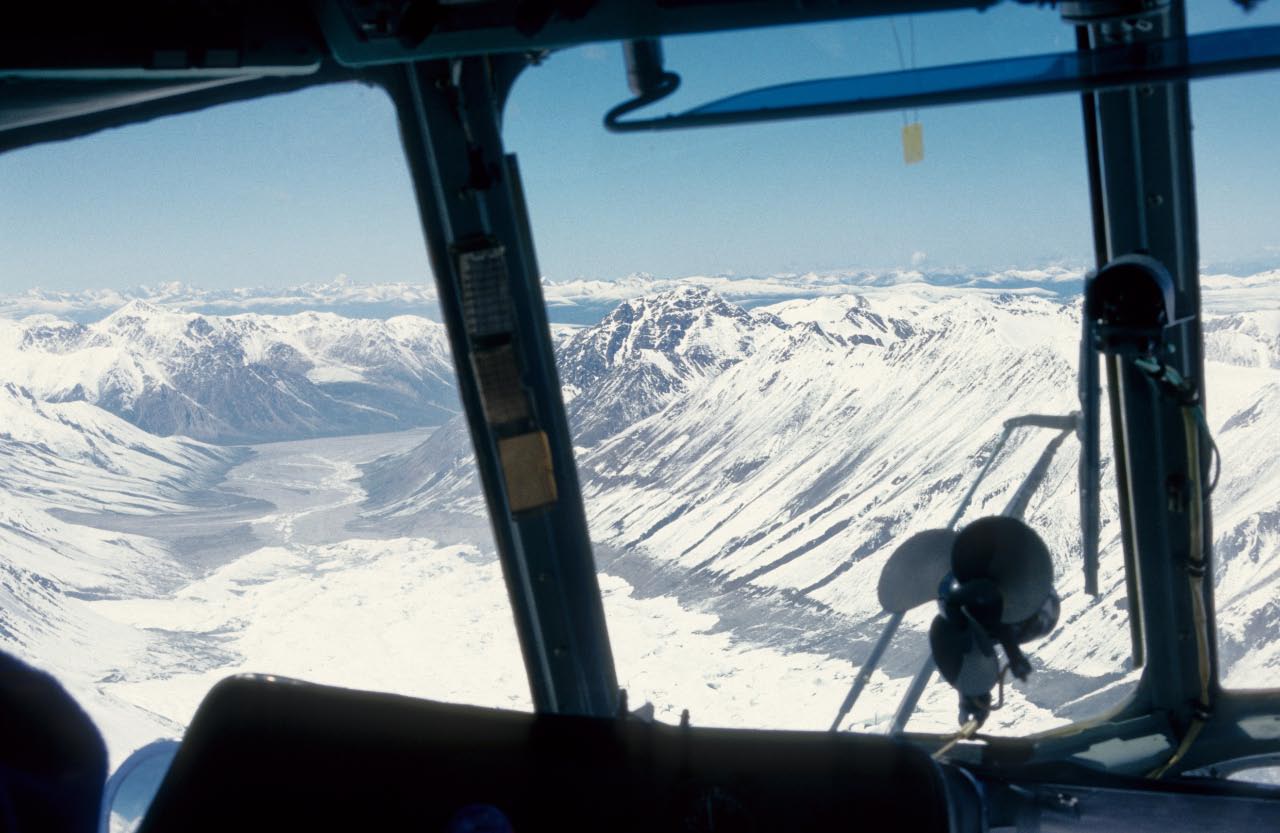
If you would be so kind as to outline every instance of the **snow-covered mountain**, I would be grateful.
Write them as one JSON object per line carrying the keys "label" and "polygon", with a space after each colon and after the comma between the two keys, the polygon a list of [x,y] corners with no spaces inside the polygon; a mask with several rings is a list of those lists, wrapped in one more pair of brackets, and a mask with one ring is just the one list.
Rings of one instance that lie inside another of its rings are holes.
{"label": "snow-covered mountain", "polygon": [[[682,286],[668,292],[621,303],[596,325],[558,333],[559,372],[577,446],[590,446],[658,410],[754,352],[758,345],[786,329],[786,325],[769,314],[750,313],[699,286]],[[369,496],[369,515],[381,522],[400,520],[408,530],[414,528],[417,516],[442,511],[452,516],[483,512],[465,421],[456,417],[412,451],[367,468],[363,482]]]}
{"label": "snow-covered mountain", "polygon": [[[213,484],[230,463],[245,456],[243,450],[221,448],[180,438],[158,438],[86,402],[46,403],[12,382],[0,384],[0,479],[4,484],[2,496],[6,517],[0,523],[0,534],[13,537],[3,545],[6,561],[67,580],[80,592],[106,592],[138,581],[137,552],[123,558],[116,549],[101,550],[96,535],[80,541],[59,538],[53,547],[48,536],[63,534],[62,523],[32,519],[35,514],[109,512],[131,514],[173,511],[184,506],[192,493]],[[154,569],[141,571],[154,576]]]}
{"label": "snow-covered mountain", "polygon": [[1214,316],[1204,322],[1206,360],[1242,367],[1280,369],[1280,309],[1244,311]]}
{"label": "snow-covered mountain", "polygon": [[[560,351],[592,534],[609,570],[625,569],[613,557],[640,554],[658,566],[649,590],[701,599],[766,594],[817,607],[864,628],[848,654],[860,658],[879,612],[873,587],[889,552],[913,531],[945,525],[993,451],[1004,420],[1024,414],[1066,414],[1074,410],[1079,321],[1075,306],[1039,293],[962,290],[921,285],[868,288],[858,295],[800,299],[747,311],[699,287],[625,303],[598,325],[580,330]],[[1260,684],[1280,666],[1272,651],[1245,651],[1260,640],[1280,647],[1277,504],[1280,500],[1280,457],[1267,444],[1280,427],[1280,379],[1273,360],[1280,321],[1273,312],[1214,316],[1206,323],[1211,415],[1228,473],[1215,500],[1223,667],[1235,684]],[[1028,686],[1026,707],[1003,715],[1010,721],[1053,706],[1057,719],[1083,716],[1122,696],[1132,673],[1111,464],[1103,460],[1102,596],[1094,601],[1081,592],[1075,437],[1048,430],[1021,429],[1001,450],[960,522],[1005,510],[1030,471],[1043,468],[1024,515],[1054,551],[1063,606],[1062,626],[1034,652],[1044,671]],[[366,471],[373,516],[408,520],[420,513],[474,512],[479,508],[469,458],[441,464],[448,447],[443,433],[412,453],[376,463]],[[908,623],[920,631],[933,613],[925,611]],[[801,645],[825,644],[821,634],[808,634]]]}
{"label": "snow-covered mountain", "polygon": [[684,287],[665,294],[623,302],[597,325],[582,330],[563,343],[559,353],[562,384],[576,443],[587,447],[660,409],[664,405],[754,353],[758,344],[781,330],[783,325],[767,317],[755,316],[700,287]]}
{"label": "snow-covered mountain", "polygon": [[[980,271],[945,269],[853,269],[755,276],[729,275],[662,277],[639,273],[612,280],[575,279],[542,281],[551,321],[582,325],[595,323],[621,302],[692,286],[705,288],[748,308],[781,300],[846,294],[858,287],[886,287],[921,282],[939,286],[1016,289],[1032,287],[1049,295],[1078,292],[1084,269],[1058,265],[1041,268]],[[0,316],[12,318],[49,314],[83,323],[96,321],[132,301],[212,315],[230,315],[248,312],[283,315],[306,311],[326,311],[357,318],[385,318],[397,315],[416,315],[439,318],[435,287],[430,278],[420,282],[356,282],[341,274],[332,280],[282,288],[266,287],[209,290],[173,281],[152,286],[72,291],[36,289],[0,296]]]}
{"label": "snow-covered mountain", "polygon": [[451,362],[442,325],[423,318],[401,316],[384,320],[354,319],[314,312],[286,316],[242,315],[223,317],[181,312],[134,300],[96,323],[86,325],[48,316],[34,316],[18,321],[0,319],[0,352],[7,366],[4,376],[49,401],[88,401],[159,436],[181,435],[218,443],[252,442],[393,430],[441,423],[457,410]]}
{"label": "snow-covered mountain", "polygon": [[[947,524],[982,468],[992,465],[960,521],[1001,512],[1017,499],[1054,554],[1064,611],[1058,631],[1030,648],[1039,669],[987,728],[1017,734],[1092,714],[1121,698],[1133,680],[1110,461],[1103,461],[1102,597],[1082,594],[1076,498],[1077,444],[1070,432],[1023,428],[999,448],[996,439],[1006,418],[1074,411],[1078,320],[1075,305],[1050,283],[1021,288],[1015,279],[919,282],[901,275],[854,286],[818,276],[736,286],[728,297],[708,278],[676,283],[637,277],[595,324],[556,330],[560,367],[621,672],[670,715],[692,702],[711,711],[732,688],[736,715],[798,727],[828,720],[881,623],[874,583],[891,550],[914,531]],[[416,446],[388,435],[244,449],[207,445],[179,434],[225,442],[358,433],[442,422],[455,410],[450,361],[440,325],[415,317],[360,321],[326,313],[213,316],[135,300],[92,324],[44,315],[0,324],[0,646],[53,668],[124,743],[176,731],[210,682],[233,669],[268,670],[430,694],[413,662],[378,678],[383,656],[417,656],[410,640],[457,619],[482,645],[511,636],[497,571],[484,554],[489,539],[464,422],[454,417]],[[1216,605],[1225,683],[1272,686],[1280,660],[1280,302],[1271,282],[1217,277],[1205,283],[1209,421],[1225,460],[1214,503]],[[882,728],[922,655],[930,609],[912,615],[847,726]],[[955,696],[937,683],[927,693],[913,728],[953,728]],[[451,631],[438,656],[461,662],[474,645]],[[581,298],[580,311],[609,294],[581,286],[548,297]],[[514,644],[507,644],[501,680],[519,686]],[[367,652],[355,623],[371,624],[378,650]],[[487,681],[493,702],[524,702]],[[765,677],[778,680],[778,692],[752,693]],[[777,716],[806,695],[805,714]],[[1038,485],[1030,495],[1018,490],[1032,471]],[[432,605],[438,591],[456,603]]]}
{"label": "snow-covered mountain", "polygon": [[705,289],[746,309],[790,300],[829,297],[915,284],[985,290],[1030,290],[1046,296],[1066,298],[1079,292],[1085,270],[1077,267],[1055,265],[1042,268],[981,271],[950,269],[855,269],[756,276],[730,275],[696,275],[676,277],[660,277],[639,273],[608,281],[584,279],[555,281],[544,280],[543,291],[552,320],[591,325],[598,321],[615,305],[624,301],[657,295],[690,287]]}

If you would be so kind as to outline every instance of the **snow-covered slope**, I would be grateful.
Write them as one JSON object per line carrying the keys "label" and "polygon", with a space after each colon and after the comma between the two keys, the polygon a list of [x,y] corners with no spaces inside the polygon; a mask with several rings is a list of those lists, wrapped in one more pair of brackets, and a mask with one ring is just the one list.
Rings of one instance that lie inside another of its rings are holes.
{"label": "snow-covered slope", "polygon": [[[629,547],[642,543],[689,568],[708,570],[738,581],[803,588],[824,597],[843,598],[867,582],[862,570],[849,571],[849,553],[868,553],[868,542],[898,540],[909,525],[944,525],[1005,419],[1030,412],[1065,413],[1073,409],[1073,326],[1069,309],[1043,300],[1004,296],[995,299],[956,297],[931,302],[905,295],[890,304],[851,297],[839,322],[809,322],[796,304],[784,311],[793,319],[788,335],[694,390],[654,418],[634,425],[593,449],[583,460],[592,508],[612,542]],[[975,504],[975,512],[1009,491],[998,468]],[[1016,441],[1010,459],[1024,447],[1034,456],[1042,444]],[[1045,344],[1042,332],[1066,336]],[[1010,474],[1016,479],[1019,465],[1011,459]],[[993,390],[1002,393],[993,409]]]}
{"label": "snow-covered slope", "polygon": [[244,315],[221,317],[180,312],[133,300],[99,322],[88,325],[39,315],[19,321],[0,320],[0,351],[6,366],[4,377],[28,388],[41,398],[56,401],[87,400],[159,436],[182,435],[213,442],[234,443],[393,430],[442,422],[457,410],[451,366],[442,325],[406,315],[382,321],[344,318],[330,313],[305,313],[289,316]]}
{"label": "snow-covered slope", "polygon": [[183,652],[152,635],[105,619],[90,610],[85,599],[155,594],[188,578],[190,571],[155,540],[143,535],[95,528],[70,521],[75,513],[133,515],[187,511],[182,496],[214,481],[241,454],[187,440],[155,437],[86,402],[46,403],[12,383],[0,384],[0,594],[0,649],[55,671],[97,721],[110,723],[122,737],[144,741],[159,734],[172,734],[178,727],[103,691],[103,684],[122,669],[145,665],[157,655]]}
{"label": "snow-covered slope", "polygon": [[[961,290],[918,284],[868,289],[857,295],[796,299],[747,312],[700,288],[626,303],[595,327],[584,328],[561,350],[561,373],[569,399],[593,538],[608,558],[637,553],[660,565],[661,576],[648,590],[694,597],[774,594],[870,629],[879,613],[873,587],[893,546],[916,530],[946,524],[992,451],[1004,420],[1027,413],[1066,414],[1076,409],[1075,374],[1079,320],[1074,306],[1034,292]],[[1259,685],[1280,666],[1271,650],[1245,652],[1246,644],[1280,645],[1279,556],[1280,455],[1272,447],[1280,414],[1280,375],[1273,369],[1278,319],[1274,313],[1214,315],[1206,325],[1211,414],[1228,471],[1215,501],[1223,659],[1229,682]],[[1042,459],[1048,464],[1025,512],[1055,553],[1064,625],[1034,651],[1043,669],[1025,693],[1030,700],[1002,716],[1008,721],[1031,714],[1052,723],[1037,707],[1057,706],[1057,719],[1080,716],[1122,696],[1129,674],[1129,640],[1110,461],[1103,460],[1103,596],[1095,602],[1081,592],[1075,437],[1048,430],[1023,429],[1003,448],[960,522],[1004,510],[1027,475]],[[409,518],[420,512],[467,512],[478,508],[468,460],[440,464],[448,449],[442,437],[406,456],[382,461],[367,470],[374,516]],[[687,366],[688,345],[711,343],[713,359],[694,371]],[[908,623],[919,631],[932,614],[926,610]],[[953,703],[935,698],[948,724]],[[854,660],[866,652],[866,641],[849,649]],[[1090,699],[1090,691],[1108,686],[1107,695]]]}
{"label": "snow-covered slope", "polygon": [[134,587],[141,576],[155,575],[151,565],[139,570],[138,558],[147,555],[126,546],[123,556],[115,545],[121,543],[86,535],[81,539],[60,539],[70,525],[34,518],[48,510],[56,512],[110,512],[124,514],[166,512],[185,508],[184,497],[217,479],[226,466],[243,455],[241,451],[219,448],[184,439],[155,437],[87,402],[43,403],[26,390],[11,383],[0,384],[0,477],[5,485],[0,497],[7,516],[0,526],[0,533],[11,537],[4,549],[5,560],[59,578],[83,592],[108,592],[123,586]]}
{"label": "snow-covered slope", "polygon": [[[712,582],[726,593],[748,588],[803,596],[848,619],[870,623],[880,615],[873,587],[892,548],[916,530],[946,525],[993,449],[1004,420],[1028,413],[1065,414],[1075,409],[1074,370],[1078,325],[1071,308],[1048,300],[1010,294],[987,296],[930,290],[902,291],[889,298],[848,297],[841,317],[831,321],[832,301],[792,303],[777,312],[792,322],[788,334],[656,414],[594,447],[580,460],[596,539],[620,551],[644,550],[674,565],[684,581]],[[1124,669],[1128,645],[1122,615],[1113,603],[1124,592],[1117,559],[1104,553],[1104,600],[1090,604],[1080,593],[1074,439],[1055,455],[1025,514],[1057,556],[1059,586],[1064,592],[1064,627],[1035,655],[1057,674],[1034,679],[1032,694],[1041,707],[1056,706],[1082,693],[1087,676],[1097,685],[1117,678]],[[1059,432],[1028,429],[1015,434],[1001,451],[961,522],[1002,511]],[[1111,512],[1104,514],[1104,541],[1112,542],[1118,530]],[[920,629],[933,614],[926,609],[910,622]]]}
{"label": "snow-covered slope", "polygon": [[[1110,462],[1104,462],[1102,598],[1081,593],[1074,436],[1050,430],[1022,430],[996,449],[1003,420],[1028,413],[1065,414],[1074,410],[1078,320],[1074,305],[1041,288],[1015,289],[887,281],[840,294],[823,290],[748,309],[697,283],[622,302],[597,324],[556,333],[566,397],[623,676],[669,713],[692,702],[712,713],[732,690],[734,714],[778,725],[816,725],[828,719],[881,622],[874,587],[888,553],[911,532],[947,523],[982,467],[992,465],[960,522],[1006,510],[1029,471],[1039,471],[1024,514],[1054,551],[1064,610],[1059,630],[1031,648],[1039,671],[992,720],[991,730],[1019,733],[1091,714],[1122,696],[1132,679]],[[408,665],[380,677],[375,656],[408,656],[405,611],[425,603],[423,576],[438,576],[454,603],[412,620],[429,628],[482,608],[476,640],[441,643],[441,659],[510,634],[495,569],[485,561],[486,532],[465,426],[456,418],[415,447],[366,465],[358,484],[346,479],[377,452],[320,466],[331,439],[258,471],[261,482],[289,471],[314,504],[267,507],[253,523],[291,535],[286,543],[261,542],[223,562],[193,565],[169,542],[88,524],[103,513],[199,517],[192,492],[207,486],[242,452],[157,434],[159,415],[216,439],[358,431],[379,425],[368,409],[412,425],[437,390],[453,396],[440,327],[422,319],[355,321],[328,314],[204,316],[135,303],[90,326],[47,317],[0,323],[0,480],[0,647],[52,666],[124,742],[175,729],[212,678],[236,668],[256,668],[431,694]],[[1270,286],[1218,280],[1206,289],[1209,421],[1224,455],[1223,477],[1215,496],[1216,590],[1222,666],[1227,685],[1273,685],[1280,660],[1280,315]],[[923,629],[933,612],[924,608],[912,617],[848,725],[883,727],[924,650]],[[911,727],[944,730],[954,726],[954,695],[935,683]],[[369,624],[381,647],[366,657],[346,633],[347,617]],[[516,703],[508,661],[492,701]],[[807,692],[820,698],[784,720],[777,713]],[[753,681],[776,678],[787,695],[752,693]],[[338,517],[366,497],[360,530]],[[333,531],[338,541],[310,540],[303,529]],[[304,642],[323,631],[329,645]]]}
{"label": "snow-covered slope", "polygon": [[1280,306],[1274,309],[1244,311],[1212,316],[1205,322],[1206,360],[1244,367],[1280,369]]}
{"label": "snow-covered slope", "polygon": [[1253,384],[1238,392],[1220,391],[1223,409],[1213,409],[1215,388],[1210,389],[1211,424],[1223,457],[1222,479],[1213,496],[1215,547],[1215,599],[1220,649],[1220,664],[1228,687],[1274,687],[1280,683],[1280,447],[1280,372],[1254,373]]}

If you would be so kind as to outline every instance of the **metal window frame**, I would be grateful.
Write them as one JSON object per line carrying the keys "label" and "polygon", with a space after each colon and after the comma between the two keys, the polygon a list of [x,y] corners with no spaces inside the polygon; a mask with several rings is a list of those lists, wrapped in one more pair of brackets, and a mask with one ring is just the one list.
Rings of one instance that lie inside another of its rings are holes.
{"label": "metal window frame", "polygon": [[[499,111],[524,60],[510,57],[473,57],[451,61],[433,61],[387,70],[382,79],[396,106],[458,378],[458,382],[536,710],[545,712],[605,716],[617,713],[618,687],[544,301],[515,159],[503,151]],[[513,429],[486,414],[482,381],[473,360],[482,344],[476,331],[468,332],[460,254],[469,241],[495,241],[505,255],[507,308],[512,318],[508,348],[516,361],[529,412],[526,423]],[[542,433],[555,484],[552,502],[532,509],[513,504],[510,472],[505,470],[500,447],[505,438]]]}
{"label": "metal window frame", "polygon": [[[1186,532],[1185,516],[1166,513],[1166,464],[1176,465],[1183,451],[1175,411],[1134,371],[1113,369],[1109,376],[1118,458],[1130,474],[1121,502],[1136,597],[1131,605],[1142,623],[1140,635],[1145,671],[1135,692],[1124,704],[1094,720],[1020,738],[985,738],[986,745],[958,752],[986,766],[1065,765],[1103,743],[1162,736],[1174,747],[1193,717],[1196,688],[1196,658],[1187,639],[1164,639],[1190,618],[1184,574],[1165,557]],[[1099,221],[1108,259],[1141,248],[1172,264],[1193,319],[1176,335],[1180,367],[1203,387],[1196,261],[1195,205],[1186,81],[1088,92],[1082,103],[1094,106],[1093,121],[1099,152],[1097,185],[1104,209]],[[556,677],[539,657],[555,628],[538,619],[549,608],[530,603],[518,577],[531,574],[533,559],[554,557],[554,547],[530,550],[502,532],[501,504],[494,501],[493,464],[480,456],[488,440],[484,424],[467,407],[478,459],[505,568],[537,706],[540,710],[603,714],[616,710],[618,702],[598,693],[617,689],[611,656],[590,645],[608,647],[603,617],[578,623],[600,635],[577,642],[570,665],[579,670]],[[436,136],[457,130],[465,137],[471,128],[458,118],[458,98],[468,87],[478,95],[477,77],[486,76],[494,111],[485,117],[490,130],[500,127],[500,108],[527,59],[489,57],[433,62],[432,83],[450,104],[426,110],[391,77],[381,76],[405,122],[405,108],[412,105],[417,127],[403,127],[437,278],[449,272],[438,263],[447,244],[439,216],[444,180],[418,181],[426,169],[413,161],[415,130]],[[1253,756],[1280,753],[1280,738],[1253,738],[1240,728],[1250,720],[1280,715],[1280,693],[1221,691],[1214,675],[1214,716],[1173,773],[1187,771],[1242,754]],[[608,680],[592,700],[565,709],[563,696],[547,700],[538,691],[579,691],[575,677]],[[532,262],[532,242],[521,200],[511,200],[507,208],[515,213],[504,233],[527,253],[526,269]],[[517,291],[538,293],[528,301],[542,313],[535,323],[549,352],[550,335],[535,278]],[[598,591],[561,594],[556,603],[566,610],[599,604]],[[576,558],[573,567],[594,572],[585,525],[572,547],[587,558]],[[1176,196],[1155,207],[1130,199],[1154,188]],[[1143,773],[1168,752],[1116,767],[1116,772]],[[901,736],[926,746],[939,745],[938,735],[907,733]],[[505,169],[514,196],[521,192],[513,156]],[[556,410],[563,411],[554,377],[554,358],[548,351],[550,376],[542,379],[556,390]],[[1140,145],[1146,164],[1137,168],[1117,160],[1131,160]],[[572,460],[571,440],[565,429],[561,458]],[[1160,420],[1158,433],[1140,429],[1148,420]],[[1150,37],[1177,37],[1174,30],[1149,32]],[[1181,17],[1172,17],[1169,26],[1182,26]],[[572,494],[581,506],[575,478]],[[1212,626],[1211,587],[1208,602]]]}

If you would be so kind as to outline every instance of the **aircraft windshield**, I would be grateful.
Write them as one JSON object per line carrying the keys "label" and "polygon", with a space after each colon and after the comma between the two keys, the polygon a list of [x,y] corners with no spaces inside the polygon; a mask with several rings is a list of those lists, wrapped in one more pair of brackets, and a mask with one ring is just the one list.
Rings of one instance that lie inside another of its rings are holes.
{"label": "aircraft windshield", "polygon": [[[437,307],[391,102],[380,90],[346,85],[235,105],[0,156],[5,245],[0,251],[0,579],[0,648],[54,673],[88,711],[105,735],[113,767],[154,738],[179,738],[209,687],[230,674],[252,672],[458,702],[528,710],[529,694],[505,587],[481,504],[451,514],[394,512],[390,496],[456,475],[437,463],[455,459],[465,479],[475,470],[470,441],[453,420],[459,410],[452,362]],[[419,461],[385,470],[375,462],[398,454]]]}
{"label": "aircraft windshield", "polygon": [[1261,150],[1268,138],[1256,129],[1233,130],[1229,123],[1248,124],[1247,100],[1280,93],[1280,73],[1201,82],[1192,86],[1192,101],[1197,113],[1197,172],[1203,247],[1202,258],[1208,425],[1221,452],[1221,475],[1213,497],[1214,555],[1214,589],[1221,684],[1230,689],[1276,688],[1280,656],[1280,598],[1276,583],[1280,570],[1280,522],[1275,484],[1277,471],[1276,428],[1271,421],[1280,386],[1280,281],[1274,241],[1253,240],[1235,219],[1243,215],[1274,216],[1279,178],[1268,166],[1235,166],[1223,155],[1207,151],[1232,133],[1232,141]]}
{"label": "aircraft windshield", "polygon": [[[1083,593],[1076,425],[1081,282],[1091,250],[1079,101],[1073,97],[882,115],[556,144],[554,160],[535,155],[546,130],[528,114],[569,86],[616,102],[622,70],[618,56],[589,49],[558,55],[516,87],[507,136],[521,156],[552,321],[562,322],[559,359],[619,673],[632,701],[651,700],[661,718],[675,720],[686,707],[697,724],[826,729],[889,618],[877,596],[877,580],[891,553],[914,533],[1005,513],[1026,520],[1050,546],[1062,608],[1059,629],[1029,649],[1037,667],[1027,683],[1013,684],[983,731],[1023,735],[1101,713],[1121,701],[1136,683],[1110,449],[1102,466],[1101,595]],[[900,62],[975,59],[1000,46],[980,41],[959,56],[939,38],[946,25],[968,25],[967,15],[946,22],[900,20],[799,30],[771,39],[769,48],[801,55],[810,77],[895,69]],[[841,728],[887,731],[928,653],[932,603],[913,608],[851,712],[839,721]],[[731,55],[756,54],[750,34],[671,40],[666,64],[698,85],[684,100],[714,97]],[[910,731],[955,731],[956,694],[938,677],[898,722]],[[1070,29],[1012,9],[1000,22],[1023,33],[1027,50],[1070,49]],[[558,164],[579,152],[605,189],[581,198]],[[918,118],[924,125],[925,162],[904,166],[900,133]],[[584,123],[557,125],[557,136],[592,135]],[[601,281],[595,263],[609,263],[617,280]]]}
{"label": "aircraft windshield", "polygon": [[[1099,595],[1084,593],[1076,433],[1065,418],[1078,411],[1079,291],[1091,255],[1078,98],[1073,96],[930,111],[572,142],[590,134],[590,121],[557,123],[551,158],[533,152],[549,138],[529,114],[570,86],[598,96],[601,112],[621,95],[619,57],[593,48],[559,55],[520,82],[509,121],[508,142],[521,150],[552,320],[562,322],[560,362],[621,681],[672,721],[687,707],[696,723],[826,728],[888,620],[875,589],[890,554],[915,532],[994,514],[1019,514],[1049,544],[1062,608],[1055,632],[1027,647],[1035,669],[1028,681],[1012,683],[983,732],[1022,735],[1101,714],[1124,701],[1136,682],[1107,408],[1102,415]],[[1266,390],[1264,347],[1274,339],[1268,271],[1276,266],[1274,241],[1254,223],[1223,233],[1239,212],[1208,217],[1208,205],[1234,187],[1213,174],[1215,164],[1248,179],[1226,148],[1260,77],[1196,84],[1197,154],[1209,176],[1205,249],[1258,253],[1204,288],[1210,424],[1226,461],[1224,481],[1253,496],[1238,520],[1216,495],[1218,569],[1238,583],[1218,617],[1225,684],[1266,687],[1280,633],[1264,614],[1275,594],[1266,481],[1232,468],[1240,454],[1269,466],[1261,420],[1250,453],[1222,426]],[[792,78],[760,71],[766,47],[802,56],[797,78],[892,70],[907,64],[988,58],[970,39],[963,55],[950,53],[924,24],[899,20],[799,30],[764,47],[745,34],[668,41],[666,66],[685,75],[685,91],[651,109],[672,112],[738,90]],[[914,609],[841,727],[952,732],[956,726],[956,693],[935,674],[906,723],[899,707],[927,655],[933,604]],[[1004,9],[1029,52],[1069,49],[1069,30],[1050,20],[1042,33],[1017,10]],[[925,163],[904,167],[898,133],[917,118],[924,124]],[[583,195],[562,175],[565,158],[577,158],[610,188]],[[1192,32],[1242,24],[1235,16],[1205,14],[1191,19]],[[734,83],[715,70],[748,53],[758,56]],[[1263,176],[1246,190],[1261,195],[1275,184]],[[626,278],[600,282],[602,262]],[[1200,95],[1231,84],[1232,95]],[[1244,324],[1229,315],[1254,310]]]}
{"label": "aircraft windshield", "polygon": [[[506,111],[504,142],[519,157],[616,665],[631,708],[704,726],[955,732],[957,695],[927,664],[934,600],[914,604],[851,709],[835,718],[889,622],[880,579],[895,550],[924,530],[962,530],[988,515],[1020,518],[1047,544],[1059,610],[1055,629],[1024,645],[1033,669],[1025,682],[1007,675],[984,733],[1022,736],[1098,716],[1122,703],[1138,684],[1107,407],[1102,406],[1098,595],[1086,593],[1080,493],[1080,289],[1093,258],[1080,101],[1071,96],[662,135],[608,135],[599,118],[627,94],[616,43],[558,52],[520,78]],[[179,736],[210,685],[229,674],[251,671],[460,702],[528,709],[531,699],[392,110],[381,91],[341,84],[0,155],[0,478],[0,648],[54,672],[104,729],[114,765],[155,738]],[[1280,559],[1271,402],[1280,390],[1280,240],[1264,221],[1280,187],[1263,143],[1280,125],[1257,107],[1276,75],[1194,86],[1203,225],[1207,421],[1224,461],[1213,500],[1220,677],[1227,687],[1271,687],[1280,651]],[[990,11],[671,39],[666,63],[687,77],[672,110],[761,84],[1072,49],[1072,31],[1044,10],[1006,3]],[[1193,19],[1196,31],[1238,23],[1225,15]],[[1237,127],[1259,121],[1244,153]]]}

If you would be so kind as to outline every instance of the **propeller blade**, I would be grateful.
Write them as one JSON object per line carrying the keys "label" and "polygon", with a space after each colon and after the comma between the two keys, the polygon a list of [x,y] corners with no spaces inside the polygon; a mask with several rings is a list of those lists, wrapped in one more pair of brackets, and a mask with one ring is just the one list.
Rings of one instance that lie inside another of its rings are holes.
{"label": "propeller blade", "polygon": [[957,533],[949,529],[933,529],[917,533],[906,540],[892,553],[881,572],[878,584],[878,596],[883,609],[893,613],[901,613],[937,598],[939,585],[950,570],[951,554]]}
{"label": "propeller blade", "polygon": [[943,678],[964,697],[977,697],[988,694],[996,685],[999,675],[999,661],[992,642],[980,629],[963,622],[955,622],[940,615],[934,619],[929,632],[931,650],[936,665]]}
{"label": "propeller blade", "polygon": [[1049,550],[1037,533],[1022,521],[1011,517],[993,516],[979,519],[968,525],[957,535],[952,551],[951,570],[957,580],[962,582],[983,578],[990,579],[997,587],[1003,602],[1000,621],[1005,624],[1018,623],[1037,615],[1052,593],[1053,565]]}

